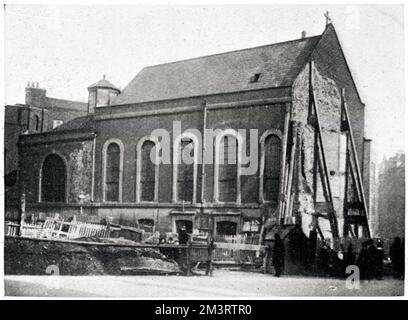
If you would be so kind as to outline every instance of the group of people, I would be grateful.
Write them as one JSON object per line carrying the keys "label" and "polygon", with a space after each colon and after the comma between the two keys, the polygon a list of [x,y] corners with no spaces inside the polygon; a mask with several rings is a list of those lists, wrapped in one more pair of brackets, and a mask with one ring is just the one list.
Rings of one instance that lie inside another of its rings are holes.
{"label": "group of people", "polygon": [[[384,275],[384,262],[388,260],[384,252],[382,240],[378,240],[376,244],[371,239],[362,243],[362,247],[358,255],[354,252],[352,244],[348,245],[347,251],[341,250],[337,252],[332,249],[326,244],[323,245],[319,251],[317,261],[318,268],[321,276],[347,276],[346,271],[347,266],[356,265],[359,269],[361,279],[369,280],[374,279],[381,280]],[[404,275],[404,245],[400,237],[396,237],[393,243],[390,247],[389,258],[390,258],[393,270],[393,276],[396,278],[402,278]]]}
{"label": "group of people", "polygon": [[[374,279],[381,280],[384,275],[384,263],[389,260],[384,253],[383,242],[379,239],[376,244],[372,239],[362,242],[362,247],[357,256],[351,243],[345,251],[342,245],[340,251],[336,251],[330,247],[327,243],[323,242],[317,253],[315,264],[316,268],[314,273],[323,277],[347,277],[346,268],[354,265],[359,268],[360,278],[368,280]],[[404,277],[404,242],[398,237],[396,237],[389,249],[389,258],[391,262],[394,278],[401,279]],[[275,270],[275,276],[279,277],[282,273],[284,268],[285,254],[285,247],[279,235],[275,233],[275,239],[274,244],[270,251],[269,256],[272,260],[272,264]],[[312,270],[311,264],[308,269]]]}

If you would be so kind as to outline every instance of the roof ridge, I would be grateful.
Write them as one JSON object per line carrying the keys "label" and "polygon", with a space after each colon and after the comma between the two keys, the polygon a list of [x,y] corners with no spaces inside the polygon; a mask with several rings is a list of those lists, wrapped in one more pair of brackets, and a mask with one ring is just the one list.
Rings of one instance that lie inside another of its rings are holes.
{"label": "roof ridge", "polygon": [[223,55],[250,50],[263,48],[266,47],[271,47],[276,45],[280,45],[292,42],[302,41],[309,40],[315,38],[321,37],[323,35],[314,35],[316,36],[305,37],[305,38],[289,40],[270,44],[240,49],[228,51],[225,52],[201,56],[174,61],[157,64],[144,67],[142,70],[161,66],[166,65],[174,64],[188,61],[202,59],[202,58],[213,57]]}
{"label": "roof ridge", "polygon": [[51,97],[47,97],[48,99],[52,99],[56,100],[65,101],[77,103],[80,103],[87,104],[87,102],[75,100],[64,99]]}

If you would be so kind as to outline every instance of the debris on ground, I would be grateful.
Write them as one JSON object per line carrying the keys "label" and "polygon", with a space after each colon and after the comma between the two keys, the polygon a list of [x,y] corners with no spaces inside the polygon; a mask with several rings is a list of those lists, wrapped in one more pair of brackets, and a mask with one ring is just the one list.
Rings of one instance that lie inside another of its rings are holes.
{"label": "debris on ground", "polygon": [[[110,275],[131,274],[147,273],[152,274],[177,274],[181,272],[179,266],[175,260],[170,259],[156,248],[124,246],[108,246],[113,243],[127,245],[135,244],[133,241],[119,238],[115,239],[107,238],[103,239],[91,237],[77,239],[83,242],[91,242],[88,244],[83,244],[72,241],[64,241],[20,238],[16,237],[5,237],[5,274],[14,275],[47,275],[46,269],[50,266],[56,266],[60,275]],[[92,244],[93,242],[106,243],[106,246],[98,244]]]}

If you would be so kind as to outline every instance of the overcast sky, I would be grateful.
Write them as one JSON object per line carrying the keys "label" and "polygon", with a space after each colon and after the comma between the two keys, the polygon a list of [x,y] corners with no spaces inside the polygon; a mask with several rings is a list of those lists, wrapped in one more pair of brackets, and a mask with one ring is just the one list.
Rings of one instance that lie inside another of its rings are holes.
{"label": "overcast sky", "polygon": [[5,10],[5,98],[7,104],[24,103],[24,91],[27,81],[39,82],[41,87],[47,89],[47,96],[84,101],[88,100],[86,86],[98,81],[104,73],[110,81],[122,89],[145,66],[299,38],[302,30],[306,30],[308,35],[317,35],[323,32],[325,24],[323,13],[329,11],[363,101],[366,105],[366,137],[373,138],[378,157],[387,156],[404,149],[404,108],[405,104],[404,65],[404,32],[403,7],[398,5],[350,6],[337,5],[285,6],[280,5],[193,7],[183,6],[163,6],[159,7],[139,6],[91,6],[73,7],[8,5]]}

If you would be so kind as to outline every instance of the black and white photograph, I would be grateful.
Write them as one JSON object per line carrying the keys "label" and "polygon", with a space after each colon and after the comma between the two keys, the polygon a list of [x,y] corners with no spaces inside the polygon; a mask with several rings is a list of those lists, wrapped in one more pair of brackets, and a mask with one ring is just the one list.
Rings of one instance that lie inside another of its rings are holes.
{"label": "black and white photograph", "polygon": [[381,4],[185,4],[177,3],[120,5],[112,4],[4,4],[2,22],[3,66],[2,151],[4,157],[1,188],[3,229],[2,294],[5,299],[33,298],[100,299],[230,299],[217,307],[203,304],[198,308],[173,308],[158,300],[155,316],[251,315],[251,305],[233,305],[233,299],[316,298],[405,299],[405,105],[406,79],[404,7],[403,3]]}

